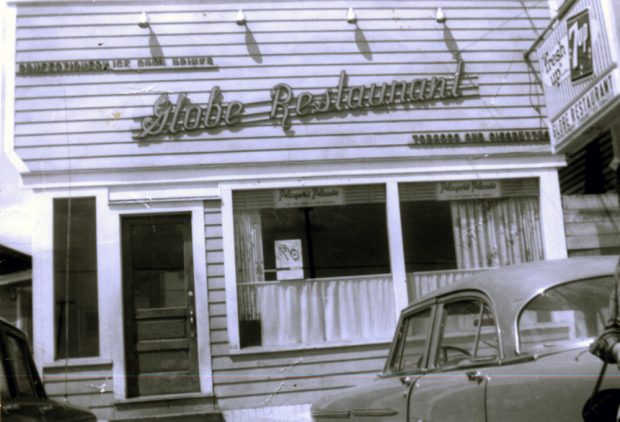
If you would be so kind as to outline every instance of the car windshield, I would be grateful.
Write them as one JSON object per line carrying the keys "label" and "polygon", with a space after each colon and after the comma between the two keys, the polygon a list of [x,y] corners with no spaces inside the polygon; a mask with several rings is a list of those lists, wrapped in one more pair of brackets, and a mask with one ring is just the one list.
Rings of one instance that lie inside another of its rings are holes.
{"label": "car windshield", "polygon": [[519,316],[518,323],[519,348],[520,352],[539,352],[543,349],[560,347],[564,347],[591,340],[601,333],[609,317],[609,300],[614,283],[614,279],[610,276],[576,281],[556,286],[539,294],[527,304]]}

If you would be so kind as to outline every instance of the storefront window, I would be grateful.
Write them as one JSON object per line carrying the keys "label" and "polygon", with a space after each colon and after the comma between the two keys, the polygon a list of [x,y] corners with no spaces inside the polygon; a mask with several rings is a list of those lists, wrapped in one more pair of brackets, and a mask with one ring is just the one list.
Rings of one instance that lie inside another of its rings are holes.
{"label": "storefront window", "polygon": [[482,180],[408,184],[401,185],[399,190],[406,268],[408,279],[410,299],[416,298],[437,288],[469,275],[481,269],[544,259],[539,219],[538,182],[535,178],[514,180]]}
{"label": "storefront window", "polygon": [[385,194],[383,186],[356,186],[267,190],[234,193],[234,206],[236,261],[241,346],[277,346],[382,339],[388,338],[394,327],[394,303],[387,235]]}
{"label": "storefront window", "polygon": [[54,230],[53,234],[54,258],[55,323],[56,359],[97,356],[99,351],[98,306],[96,237],[96,215],[95,198],[63,198],[54,200]]}

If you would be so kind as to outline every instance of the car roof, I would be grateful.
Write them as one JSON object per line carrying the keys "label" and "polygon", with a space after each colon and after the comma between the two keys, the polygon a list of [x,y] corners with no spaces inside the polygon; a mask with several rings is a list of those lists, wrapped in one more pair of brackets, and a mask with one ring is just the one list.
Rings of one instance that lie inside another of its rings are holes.
{"label": "car roof", "polygon": [[0,330],[6,330],[10,331],[15,334],[25,339],[26,337],[25,333],[15,325],[4,318],[0,316]]}
{"label": "car roof", "polygon": [[597,277],[613,274],[615,267],[618,262],[618,256],[586,256],[563,259],[539,261],[523,264],[512,265],[484,271],[434,291],[422,297],[410,306],[414,307],[421,302],[438,298],[457,291],[472,290],[480,291],[492,298],[499,309],[520,308],[524,303],[537,294],[557,284],[574,280]]}
{"label": "car roof", "polygon": [[517,344],[515,325],[518,314],[529,301],[540,293],[556,285],[571,281],[612,275],[618,262],[618,256],[588,256],[554,260],[540,261],[497,268],[484,271],[436,290],[414,302],[402,312],[404,314],[442,299],[447,296],[470,292],[482,293],[490,298],[502,340],[502,346],[505,360],[516,356],[517,350]]}

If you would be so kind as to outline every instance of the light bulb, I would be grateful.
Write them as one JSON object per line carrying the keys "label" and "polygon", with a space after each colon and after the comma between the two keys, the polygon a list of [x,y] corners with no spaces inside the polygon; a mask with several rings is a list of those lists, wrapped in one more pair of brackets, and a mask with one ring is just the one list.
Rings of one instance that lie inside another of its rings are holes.
{"label": "light bulb", "polygon": [[347,22],[351,24],[353,24],[357,23],[357,17],[355,11],[352,9],[354,8],[349,8],[348,12],[347,13]]}
{"label": "light bulb", "polygon": [[247,21],[244,13],[243,10],[240,9],[237,14],[236,17],[236,23],[239,25],[245,25]]}

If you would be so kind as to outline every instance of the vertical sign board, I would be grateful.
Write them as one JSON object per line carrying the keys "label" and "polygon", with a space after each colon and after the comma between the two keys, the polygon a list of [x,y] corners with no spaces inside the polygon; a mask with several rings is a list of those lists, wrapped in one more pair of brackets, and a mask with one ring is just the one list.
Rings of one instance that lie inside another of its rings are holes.
{"label": "vertical sign board", "polygon": [[597,119],[601,112],[620,95],[620,71],[615,60],[615,53],[610,48],[610,39],[616,35],[610,29],[604,15],[602,2],[608,0],[576,0],[568,9],[543,41],[538,45],[537,50],[548,114],[552,145],[556,152],[564,152],[578,148],[578,134]]}

